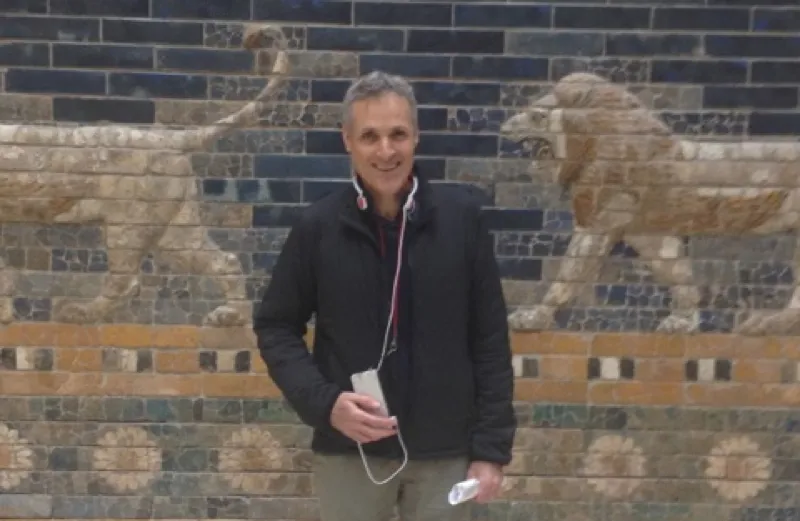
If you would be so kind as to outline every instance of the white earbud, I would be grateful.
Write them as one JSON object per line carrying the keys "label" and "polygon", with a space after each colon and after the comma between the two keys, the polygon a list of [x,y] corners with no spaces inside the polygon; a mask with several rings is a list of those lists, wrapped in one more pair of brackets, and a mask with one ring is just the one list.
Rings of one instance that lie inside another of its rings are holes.
{"label": "white earbud", "polygon": [[[363,211],[368,208],[368,201],[361,187],[357,181],[356,176],[352,176],[351,179],[353,186],[357,193],[356,203],[358,208]],[[412,211],[415,203],[414,200],[415,195],[418,188],[418,180],[416,176],[412,176],[412,188],[403,206],[404,213]]]}
{"label": "white earbud", "polygon": [[412,188],[403,206],[403,209],[405,213],[412,211],[414,208],[415,202],[414,198],[418,187],[418,181],[416,176],[412,176]]}
{"label": "white earbud", "polygon": [[356,200],[358,209],[363,211],[367,209],[368,205],[367,199],[365,197],[362,189],[357,181],[356,176],[352,176],[351,179],[354,188],[358,194]]}

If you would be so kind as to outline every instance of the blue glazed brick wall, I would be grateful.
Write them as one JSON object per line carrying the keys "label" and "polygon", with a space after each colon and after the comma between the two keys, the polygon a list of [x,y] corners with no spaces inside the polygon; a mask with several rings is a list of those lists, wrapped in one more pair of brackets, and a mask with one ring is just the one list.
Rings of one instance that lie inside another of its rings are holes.
{"label": "blue glazed brick wall", "polygon": [[[2,117],[7,120],[34,119],[62,122],[184,125],[205,123],[255,95],[265,81],[256,74],[254,53],[241,49],[242,22],[265,21],[281,25],[294,51],[292,79],[273,114],[265,114],[260,127],[238,131],[193,158],[203,200],[249,206],[235,226],[212,226],[213,237],[227,250],[238,253],[247,269],[254,300],[280,248],[284,228],[290,226],[299,208],[346,182],[348,166],[337,127],[338,105],[351,78],[378,68],[407,76],[414,84],[420,104],[420,163],[432,179],[468,184],[481,190],[496,239],[496,250],[512,307],[539,302],[565,251],[572,225],[567,202],[551,184],[529,173],[532,162],[521,147],[498,136],[499,126],[564,75],[577,70],[590,70],[631,85],[678,134],[722,139],[791,138],[799,127],[797,41],[791,34],[800,26],[800,11],[788,0],[757,6],[733,0],[685,0],[673,2],[362,2],[225,0],[186,2],[175,0],[11,0],[2,6],[0,59],[4,96]],[[787,302],[794,276],[791,264],[792,237],[769,237],[757,240],[695,239],[687,242],[703,293],[702,330],[731,331],[743,309],[781,307]],[[652,330],[667,313],[672,297],[625,244],[618,244],[602,273],[558,319],[555,328],[578,331]],[[52,244],[53,271],[101,269],[102,262],[89,245],[63,253],[63,244]],[[46,301],[42,311],[28,319],[47,319]],[[71,269],[57,258],[72,255]]]}
{"label": "blue glazed brick wall", "polygon": [[[304,206],[348,182],[349,171],[338,128],[340,102],[351,79],[376,69],[402,74],[413,82],[420,104],[420,166],[436,182],[459,184],[483,199],[511,309],[539,304],[562,264],[574,227],[569,201],[552,181],[549,161],[537,161],[526,147],[500,137],[499,128],[572,71],[592,71],[628,87],[677,134],[700,141],[795,141],[800,125],[798,106],[800,8],[795,0],[770,0],[757,6],[746,0],[553,0],[549,2],[243,0],[0,0],[0,132],[7,137],[9,124],[83,126],[94,124],[168,128],[196,127],[231,114],[265,86],[259,54],[242,48],[244,23],[276,24],[289,42],[291,73],[284,90],[254,126],[237,130],[190,156],[203,232],[243,266],[246,299],[257,303],[291,225]],[[281,399],[254,350],[248,327],[199,327],[209,312],[228,302],[217,272],[188,272],[184,263],[163,263],[156,250],[146,255],[137,274],[141,289],[103,324],[64,324],[56,312],[64,300],[87,302],[101,294],[111,261],[108,226],[9,221],[26,175],[7,167],[24,149],[0,144],[0,519],[69,520],[320,519],[310,476],[309,430]],[[502,497],[473,511],[475,521],[800,521],[799,352],[796,336],[755,339],[728,334],[752,310],[780,310],[789,302],[794,282],[795,232],[762,237],[698,237],[684,240],[702,296],[700,335],[657,335],[652,332],[669,313],[673,297],[629,244],[617,243],[597,276],[556,319],[555,332],[513,334],[519,432]],[[45,164],[64,150],[48,145],[41,150]],[[189,258],[203,248],[183,245],[174,249]],[[11,302],[11,320],[3,324],[5,302]]]}

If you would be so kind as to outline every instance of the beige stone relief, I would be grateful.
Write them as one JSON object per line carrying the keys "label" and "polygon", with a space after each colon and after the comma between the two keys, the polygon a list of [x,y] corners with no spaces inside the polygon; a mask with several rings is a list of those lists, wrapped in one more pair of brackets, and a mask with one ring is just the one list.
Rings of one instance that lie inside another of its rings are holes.
{"label": "beige stone relief", "polygon": [[[659,331],[690,333],[698,330],[700,293],[694,281],[690,261],[684,252],[683,237],[703,235],[731,236],[758,235],[800,231],[799,144],[788,142],[716,142],[685,139],[674,134],[636,95],[596,74],[580,72],[567,75],[554,86],[553,91],[535,100],[527,109],[504,122],[501,131],[507,139],[524,143],[546,141],[555,166],[554,179],[569,194],[575,224],[573,235],[556,277],[539,305],[518,310],[508,317],[512,326],[519,329],[545,329],[553,325],[555,312],[579,296],[583,283],[597,281],[602,261],[620,239],[632,246],[660,282],[671,286],[674,310],[659,326]],[[800,324],[800,287],[796,287],[790,302],[784,310],[755,312],[735,330],[741,334],[787,334]],[[800,263],[800,249],[795,256]]]}
{"label": "beige stone relief", "polygon": [[[100,223],[104,228],[109,267],[100,294],[92,300],[64,299],[54,305],[54,320],[75,323],[91,323],[105,320],[140,291],[139,268],[147,253],[183,272],[210,276],[222,286],[227,302],[209,313],[203,321],[208,326],[233,326],[246,324],[250,317],[250,303],[246,297],[243,270],[235,254],[223,252],[210,238],[201,220],[196,181],[193,176],[188,153],[206,148],[232,129],[256,124],[266,103],[279,95],[288,72],[287,41],[279,27],[252,26],[245,32],[244,47],[257,50],[269,41],[273,41],[272,50],[258,50],[260,65],[270,60],[272,67],[268,84],[255,99],[236,112],[206,126],[185,129],[145,128],[117,125],[62,127],[51,125],[17,124],[0,125],[0,223],[71,224]],[[0,263],[0,324],[13,321],[11,298],[15,277],[10,268]]]}
{"label": "beige stone relief", "polygon": [[772,462],[770,458],[758,445],[755,441],[746,436],[728,438],[722,441],[712,449],[706,460],[705,476],[709,481],[710,486],[722,497],[732,502],[742,502],[753,498],[766,488],[772,476]]}
{"label": "beige stone relief", "polygon": [[269,481],[275,478],[274,472],[286,469],[292,466],[285,461],[285,452],[280,444],[265,427],[244,427],[232,433],[224,442],[219,454],[219,470],[231,486],[245,493],[258,493],[264,490],[269,490]]}
{"label": "beige stone relief", "polygon": [[122,493],[134,492],[146,486],[161,471],[161,451],[145,430],[137,427],[122,427],[104,434],[98,441],[92,455],[92,469],[100,472],[100,477],[117,492]]}
{"label": "beige stone relief", "polygon": [[21,437],[17,431],[0,422],[0,491],[9,491],[19,486],[35,467],[33,460],[33,453],[29,441]]}
{"label": "beige stone relief", "polygon": [[647,474],[645,453],[632,439],[619,435],[606,435],[598,438],[590,445],[584,457],[584,465],[582,471],[592,489],[609,498],[616,499],[628,498],[641,484],[643,479]]}

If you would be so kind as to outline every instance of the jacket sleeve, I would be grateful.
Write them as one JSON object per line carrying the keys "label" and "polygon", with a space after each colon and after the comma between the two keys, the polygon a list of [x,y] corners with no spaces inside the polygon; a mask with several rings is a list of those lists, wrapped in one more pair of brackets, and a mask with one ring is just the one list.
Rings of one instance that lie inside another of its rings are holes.
{"label": "jacket sleeve", "polygon": [[510,461],[517,422],[513,405],[514,393],[514,379],[506,303],[494,251],[493,240],[480,207],[476,204],[470,208],[472,214],[466,222],[475,224],[469,232],[473,237],[471,294],[470,299],[471,348],[475,376],[477,421],[472,435],[471,448],[471,459],[507,465]]}
{"label": "jacket sleeve", "polygon": [[273,269],[272,276],[253,321],[253,327],[260,355],[267,367],[269,375],[302,421],[313,428],[319,428],[330,425],[330,414],[334,404],[341,391],[338,386],[327,380],[318,369],[303,338],[307,331],[307,323],[316,309],[316,286],[314,264],[314,228],[307,216],[302,216],[291,230]]}

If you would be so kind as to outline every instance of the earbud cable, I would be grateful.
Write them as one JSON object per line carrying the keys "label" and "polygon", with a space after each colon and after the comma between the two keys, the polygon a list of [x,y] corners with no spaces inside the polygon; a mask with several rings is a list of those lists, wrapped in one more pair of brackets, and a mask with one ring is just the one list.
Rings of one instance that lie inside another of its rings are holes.
{"label": "earbud cable", "polygon": [[[402,209],[403,214],[398,241],[396,269],[393,281],[389,316],[387,322],[381,354],[376,367],[376,373],[380,370],[386,357],[389,344],[389,337],[393,320],[397,311],[396,307],[399,282],[403,260],[403,255],[408,214],[414,206],[414,199],[418,186],[416,175],[413,179],[412,189]],[[408,461],[408,452],[398,423],[397,432],[398,440],[404,455],[403,461],[400,467],[388,477],[382,481],[377,481],[374,477],[369,466],[361,443],[357,442],[358,447],[364,467],[371,481],[377,485],[386,484],[396,477],[405,467]],[[363,194],[355,182],[360,198]]]}

